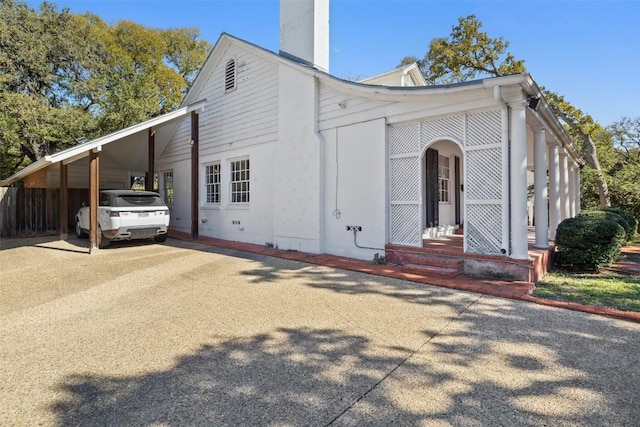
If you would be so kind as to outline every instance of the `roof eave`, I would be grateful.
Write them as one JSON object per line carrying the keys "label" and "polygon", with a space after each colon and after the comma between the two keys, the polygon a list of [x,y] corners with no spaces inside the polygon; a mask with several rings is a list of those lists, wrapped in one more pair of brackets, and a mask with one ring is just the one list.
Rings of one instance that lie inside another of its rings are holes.
{"label": "roof eave", "polygon": [[91,150],[99,149],[102,146],[134,134],[146,129],[180,118],[194,111],[198,112],[203,110],[206,104],[206,99],[173,111],[101,137],[91,141],[71,147],[65,150],[44,157],[26,167],[4,180],[0,182],[0,186],[8,186],[22,179],[31,174],[49,166],[54,163],[63,162],[70,159],[77,160],[87,156]]}

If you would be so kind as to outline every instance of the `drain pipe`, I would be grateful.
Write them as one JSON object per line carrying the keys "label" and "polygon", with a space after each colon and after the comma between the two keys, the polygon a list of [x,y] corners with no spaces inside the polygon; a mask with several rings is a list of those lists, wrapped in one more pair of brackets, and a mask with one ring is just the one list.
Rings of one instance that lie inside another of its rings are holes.
{"label": "drain pipe", "polygon": [[379,250],[385,251],[385,249],[372,247],[362,246],[357,243],[357,234],[358,230],[357,227],[354,227],[353,230],[354,241],[354,245],[358,248],[364,249]]}

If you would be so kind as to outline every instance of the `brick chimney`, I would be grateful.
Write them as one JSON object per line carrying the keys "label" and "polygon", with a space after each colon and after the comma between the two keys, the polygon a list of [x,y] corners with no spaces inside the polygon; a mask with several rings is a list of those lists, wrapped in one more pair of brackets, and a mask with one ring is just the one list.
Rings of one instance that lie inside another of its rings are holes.
{"label": "brick chimney", "polygon": [[325,72],[329,72],[329,0],[280,0],[280,54],[289,58],[303,62]]}

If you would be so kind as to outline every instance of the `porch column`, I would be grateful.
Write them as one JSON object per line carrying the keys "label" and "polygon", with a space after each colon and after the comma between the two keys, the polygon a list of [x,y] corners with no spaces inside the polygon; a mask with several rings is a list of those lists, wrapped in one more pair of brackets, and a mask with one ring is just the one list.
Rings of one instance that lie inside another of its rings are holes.
{"label": "porch column", "polygon": [[563,152],[559,154],[560,160],[560,191],[561,207],[560,205],[561,213],[561,221],[569,217],[569,180],[568,161],[566,153]]}
{"label": "porch column", "polygon": [[576,175],[576,215],[578,215],[581,211],[581,178],[580,174],[581,170],[581,167],[582,166],[578,165],[575,171]]}
{"label": "porch column", "polygon": [[60,162],[60,182],[59,189],[60,193],[59,198],[59,223],[60,239],[65,241],[68,237],[68,166],[64,162]]}
{"label": "porch column", "polygon": [[560,179],[559,164],[558,147],[554,141],[549,147],[549,211],[550,233],[550,239],[555,240],[556,231],[559,223],[561,222],[560,199]]}
{"label": "porch column", "polygon": [[192,241],[198,241],[199,201],[198,193],[199,169],[199,117],[197,111],[192,111],[191,114],[191,231]]}
{"label": "porch column", "polygon": [[547,183],[547,170],[546,151],[545,130],[536,130],[534,136],[534,209],[535,231],[535,247],[540,248],[549,248],[549,211],[547,205],[548,200]]}
{"label": "porch column", "polygon": [[89,226],[89,253],[94,254],[98,252],[99,246],[100,233],[98,219],[99,189],[99,155],[100,147],[99,147],[90,151],[90,160],[89,211]]}
{"label": "porch column", "polygon": [[573,218],[576,215],[575,210],[575,167],[573,163],[570,163],[568,167],[569,177],[569,184],[568,188],[569,194],[569,217]]}
{"label": "porch column", "polygon": [[527,155],[526,132],[526,101],[521,101],[509,103],[511,128],[510,133],[510,208],[511,216],[510,220],[511,234],[511,258],[520,259],[529,259],[528,249],[527,214]]}

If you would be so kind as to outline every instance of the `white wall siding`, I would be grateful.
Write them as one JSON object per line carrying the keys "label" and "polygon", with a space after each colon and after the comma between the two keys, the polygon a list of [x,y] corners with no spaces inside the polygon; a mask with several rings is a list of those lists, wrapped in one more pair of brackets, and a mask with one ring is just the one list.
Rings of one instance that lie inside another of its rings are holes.
{"label": "white wall siding", "polygon": [[[273,172],[273,153],[272,146],[266,145],[253,146],[250,150],[232,150],[212,155],[202,156],[200,169],[201,183],[199,187],[200,212],[199,235],[213,237],[234,241],[240,241],[262,245],[273,240],[273,196],[272,192]],[[250,203],[233,205],[230,199],[231,176],[230,171],[230,162],[239,159],[248,158],[250,166]],[[220,204],[206,204],[206,197],[204,169],[206,165],[219,161],[221,169]]]}
{"label": "white wall siding", "polygon": [[388,123],[398,123],[429,118],[443,117],[462,112],[495,108],[496,104],[492,90],[486,89],[480,89],[472,93],[453,93],[449,94],[435,93],[425,98],[416,98],[412,101],[401,97],[395,98],[390,95],[386,98],[378,96],[374,99],[342,92],[330,86],[322,85],[320,93],[320,104],[319,129],[324,130],[378,118],[385,117]]}
{"label": "white wall siding", "polygon": [[[386,127],[384,119],[380,119],[351,125],[323,132],[324,138],[324,197],[323,209],[325,239],[323,247],[323,252],[361,259],[372,259],[374,252],[383,255],[386,241],[387,218],[386,199],[387,190]],[[347,225],[363,227],[356,237],[358,245],[375,249],[362,249],[355,246],[353,232],[345,230]]]}
{"label": "white wall siding", "polygon": [[[207,104],[200,116],[200,155],[207,155],[232,148],[247,147],[256,144],[277,140],[278,95],[277,88],[277,65],[260,57],[254,55],[239,47],[232,47],[224,55],[224,59],[214,68],[198,98],[207,100]],[[162,154],[159,163],[165,164],[190,158],[190,151],[187,142],[190,137],[190,118],[185,118],[177,129],[170,143]],[[235,58],[237,69],[237,88],[226,94],[224,88],[224,73],[227,59]]]}
{"label": "white wall siding", "polygon": [[174,202],[171,208],[170,224],[170,228],[189,234],[191,233],[191,215],[190,211],[191,195],[191,184],[190,161],[182,161],[174,164],[169,168],[163,168],[159,169],[159,175],[171,169],[173,173]]}
{"label": "white wall siding", "polygon": [[[199,155],[199,235],[258,244],[273,241],[273,191],[272,187],[273,145],[278,135],[278,66],[235,45],[223,53],[223,58],[211,72],[197,99],[207,99],[207,104],[199,119],[200,150]],[[190,148],[187,143],[191,136],[190,119],[186,118],[177,129],[170,143],[160,157],[158,170],[174,170],[175,200],[175,212],[172,217],[172,227],[190,233]],[[248,158],[250,162],[250,204],[230,204],[230,161],[240,158]],[[221,203],[214,205],[206,203],[204,167],[212,162],[221,162]],[[224,76],[226,63],[231,57],[235,60],[237,68],[236,89],[225,93]]]}

